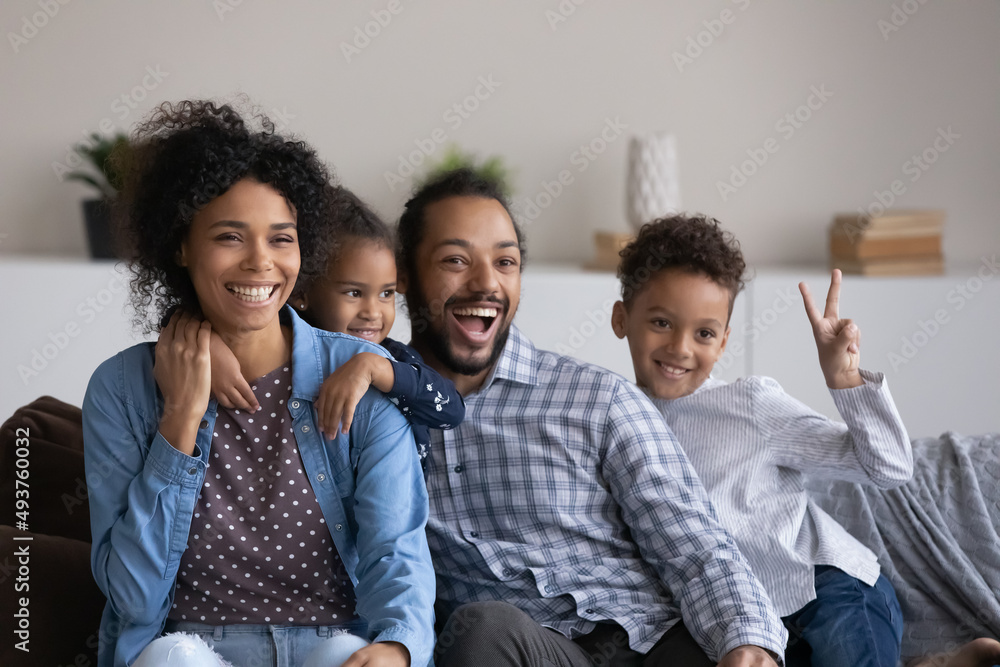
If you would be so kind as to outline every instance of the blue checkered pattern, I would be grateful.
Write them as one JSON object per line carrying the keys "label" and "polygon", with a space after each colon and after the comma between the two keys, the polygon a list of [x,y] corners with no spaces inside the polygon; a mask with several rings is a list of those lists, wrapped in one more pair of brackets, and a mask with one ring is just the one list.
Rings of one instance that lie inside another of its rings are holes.
{"label": "blue checkered pattern", "polygon": [[436,453],[427,472],[431,511],[427,534],[438,574],[438,599],[453,605],[471,601],[504,600],[522,609],[538,622],[571,637],[591,631],[600,620],[614,620],[628,632],[631,648],[645,654],[680,617],[713,660],[739,645],[752,644],[783,654],[787,633],[729,534],[722,528],[693,469],[657,410],[635,385],[606,370],[537,349],[513,326],[504,352],[479,392],[466,397],[467,418],[456,430],[431,433]]}

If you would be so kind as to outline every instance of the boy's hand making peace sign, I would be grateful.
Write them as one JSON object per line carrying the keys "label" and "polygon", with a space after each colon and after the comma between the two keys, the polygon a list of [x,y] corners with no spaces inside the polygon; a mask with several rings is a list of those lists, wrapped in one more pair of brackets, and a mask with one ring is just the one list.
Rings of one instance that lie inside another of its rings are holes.
{"label": "boy's hand making peace sign", "polygon": [[839,319],[839,301],[842,275],[840,269],[834,269],[823,315],[817,308],[807,285],[803,281],[798,284],[802,294],[806,311],[813,329],[819,355],[820,364],[828,386],[832,389],[841,389],[859,386],[865,383],[859,372],[859,361],[860,331],[851,319]]}

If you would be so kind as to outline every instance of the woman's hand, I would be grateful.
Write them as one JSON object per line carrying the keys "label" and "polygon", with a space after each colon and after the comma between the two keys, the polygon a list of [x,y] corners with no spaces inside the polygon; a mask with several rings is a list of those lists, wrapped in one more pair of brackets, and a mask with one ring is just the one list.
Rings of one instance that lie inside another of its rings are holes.
{"label": "woman's hand", "polygon": [[865,383],[859,372],[859,361],[860,331],[853,321],[839,318],[839,303],[841,280],[841,270],[835,269],[832,275],[824,313],[820,314],[805,283],[799,283],[799,288],[803,298],[807,315],[811,323],[819,355],[820,364],[828,386],[832,389],[840,389],[860,386]]}
{"label": "woman's hand", "polygon": [[178,311],[170,319],[161,332],[155,348],[154,377],[164,399],[164,411],[160,421],[160,432],[171,445],[187,455],[193,455],[198,427],[208,405],[211,387],[211,364],[209,351],[211,328],[209,323]]}
{"label": "woman's hand", "polygon": [[410,667],[410,654],[403,644],[396,642],[379,642],[360,649],[351,655],[349,659],[343,663],[341,667]]}
{"label": "woman's hand", "polygon": [[334,437],[339,429],[345,434],[349,431],[357,405],[370,386],[375,385],[380,391],[387,392],[391,390],[394,380],[394,371],[389,360],[375,353],[363,352],[354,356],[338,368],[324,380],[316,405],[320,429],[330,437]]}

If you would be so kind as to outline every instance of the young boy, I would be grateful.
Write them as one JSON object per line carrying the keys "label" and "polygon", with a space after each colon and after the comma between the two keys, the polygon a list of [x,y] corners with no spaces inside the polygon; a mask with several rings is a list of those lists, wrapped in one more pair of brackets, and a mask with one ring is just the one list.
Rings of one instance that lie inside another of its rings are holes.
{"label": "young boy", "polygon": [[713,367],[725,350],[734,299],[743,286],[745,264],[737,242],[712,219],[678,216],[644,225],[635,241],[622,251],[619,269],[623,298],[613,307],[612,324],[618,338],[627,337],[638,385],[647,392],[677,436],[706,487],[720,517],[768,591],[791,634],[786,660],[787,666],[897,667],[902,636],[902,614],[892,586],[880,573],[876,557],[810,500],[802,485],[806,474],[893,487],[906,482],[913,473],[909,438],[889,394],[883,374],[859,370],[859,331],[855,324],[838,316],[840,272],[834,272],[824,314],[818,311],[805,284],[799,284],[818,347],[822,373],[846,425],[831,421],[786,394],[773,379],[746,377],[730,384],[709,377]]}
{"label": "young boy", "polygon": [[[338,220],[337,243],[328,263],[327,275],[313,284],[304,292],[294,294],[288,301],[307,323],[317,328],[351,335],[380,345],[392,356],[392,360],[371,352],[362,352],[345,363],[324,380],[316,405],[320,427],[325,433],[349,432],[355,407],[371,385],[385,393],[411,423],[421,464],[425,466],[430,440],[429,428],[450,429],[462,422],[465,412],[464,401],[453,385],[428,366],[411,347],[387,337],[394,323],[397,275],[392,232],[375,213],[350,191],[342,188],[333,213]],[[222,342],[212,339],[212,391],[224,406],[256,411],[256,401],[231,353]]]}

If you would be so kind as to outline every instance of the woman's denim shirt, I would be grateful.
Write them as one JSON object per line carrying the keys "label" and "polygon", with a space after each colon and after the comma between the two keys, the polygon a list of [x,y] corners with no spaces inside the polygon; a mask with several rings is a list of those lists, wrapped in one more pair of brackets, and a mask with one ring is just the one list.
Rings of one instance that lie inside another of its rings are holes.
{"label": "woman's denim shirt", "polygon": [[[397,408],[378,391],[370,388],[358,405],[350,432],[328,440],[318,430],[313,404],[324,378],[358,352],[387,353],[380,347],[352,337],[313,329],[287,307],[281,312],[282,322],[293,326],[292,391],[288,403],[300,456],[335,545],[355,587],[358,614],[368,622],[369,639],[400,642],[408,648],[413,666],[429,664],[434,637],[433,616],[435,581],[424,530],[428,512],[428,499],[409,424]],[[128,349],[101,364],[90,381],[83,406],[86,472],[92,524],[92,569],[98,585],[107,598],[99,635],[99,667],[125,667],[162,631],[171,605],[181,556],[187,546],[192,518],[208,465],[217,404],[212,398],[200,426],[192,457],[172,447],[157,430],[164,404],[153,375],[154,343],[143,343]]]}

